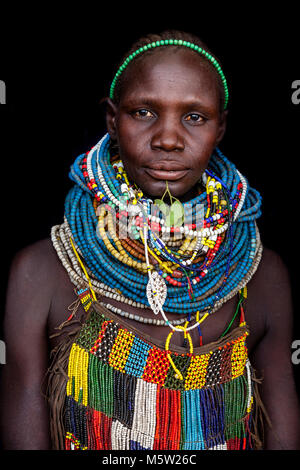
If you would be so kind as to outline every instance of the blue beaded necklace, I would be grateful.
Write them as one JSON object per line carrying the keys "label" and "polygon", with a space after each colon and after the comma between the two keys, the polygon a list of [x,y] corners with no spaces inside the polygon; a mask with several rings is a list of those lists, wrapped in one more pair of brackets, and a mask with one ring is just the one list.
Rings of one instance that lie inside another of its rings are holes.
{"label": "blue beaded necklace", "polygon": [[[256,190],[250,187],[246,179],[240,175],[234,164],[225,157],[218,148],[211,157],[205,176],[221,184],[223,192],[226,196],[229,211],[228,226],[222,243],[201,282],[195,282],[196,276],[207,267],[201,260],[189,266],[182,264],[182,260],[175,256],[176,252],[166,251],[164,243],[149,230],[146,242],[150,247],[159,251],[165,260],[178,264],[178,269],[184,271],[187,275],[186,279],[182,279],[180,286],[168,285],[167,297],[164,306],[165,312],[190,315],[196,311],[202,312],[212,309],[215,303],[225,298],[246,278],[252,268],[259,241],[256,220],[261,214],[261,196]],[[75,243],[79,249],[86,265],[95,278],[100,281],[104,280],[112,288],[118,289],[125,297],[146,306],[150,305],[146,293],[148,278],[146,273],[141,272],[117,259],[113,256],[97,232],[98,217],[95,211],[94,201],[97,197],[97,204],[105,204],[112,209],[118,209],[117,200],[124,196],[124,183],[117,178],[109,150],[110,139],[107,134],[101,141],[86,154],[79,155],[71,167],[69,176],[75,184],[68,194],[65,201],[65,214]],[[198,204],[203,204],[205,213],[208,207],[206,191],[184,204],[187,216],[192,218]],[[140,197],[140,202],[145,209],[143,213],[144,223],[149,218],[152,200]],[[209,224],[216,223],[211,215],[205,220]],[[193,297],[186,288],[192,283]],[[243,181],[243,199],[241,205],[241,181]],[[89,169],[84,163],[89,156]],[[239,210],[238,216],[234,218],[237,206]],[[131,202],[128,196],[125,205]],[[163,274],[160,268],[159,275]]]}

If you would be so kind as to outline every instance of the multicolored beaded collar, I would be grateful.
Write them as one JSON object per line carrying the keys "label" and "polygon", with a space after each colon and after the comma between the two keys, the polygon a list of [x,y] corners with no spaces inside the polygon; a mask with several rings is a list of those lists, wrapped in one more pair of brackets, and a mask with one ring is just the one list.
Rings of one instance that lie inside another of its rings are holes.
{"label": "multicolored beaded collar", "polygon": [[[143,196],[142,191],[129,183],[121,161],[112,159],[109,151],[110,139],[107,133],[90,151],[79,156],[71,167],[70,178],[76,183],[67,195],[65,203],[65,222],[60,226],[53,227],[52,234],[53,243],[74,284],[79,288],[85,287],[89,284],[94,296],[98,293],[138,308],[151,308],[156,315],[160,312],[164,321],[174,331],[182,331],[186,334],[189,330],[200,325],[201,321],[240,291],[251,279],[260,261],[262,250],[256,219],[260,216],[261,197],[257,191],[250,187],[247,181],[230,161],[217,148],[212,157],[200,183],[204,189],[196,198],[183,204],[184,223],[169,224],[158,206],[153,210],[153,201]],[[167,312],[184,315],[183,327],[168,321]],[[195,224],[200,205],[204,207],[204,220]],[[195,317],[196,323],[190,323]]]}

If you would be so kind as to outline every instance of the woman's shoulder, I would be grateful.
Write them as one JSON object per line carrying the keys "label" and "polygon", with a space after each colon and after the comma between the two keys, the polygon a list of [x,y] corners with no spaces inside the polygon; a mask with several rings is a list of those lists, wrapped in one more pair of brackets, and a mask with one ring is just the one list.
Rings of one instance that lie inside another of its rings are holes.
{"label": "woman's shoulder", "polygon": [[281,329],[285,324],[289,323],[292,315],[292,303],[290,274],[287,266],[282,256],[277,252],[264,246],[261,260],[258,266],[257,270],[247,286],[248,290],[247,307],[249,320],[256,328],[258,324],[265,333],[271,324],[273,328],[277,322]]}
{"label": "woman's shoulder", "polygon": [[289,271],[287,266],[281,254],[265,246],[263,248],[261,260],[259,264],[256,272],[254,278],[253,278],[257,286],[261,285],[264,290],[269,289],[274,289],[279,283],[289,285]]}
{"label": "woman's shoulder", "polygon": [[50,237],[38,240],[19,249],[14,255],[11,262],[9,271],[8,288],[16,288],[20,291],[26,291],[31,290],[35,294],[42,292],[47,298],[51,298],[60,279],[66,276],[66,272],[61,263],[54,248]]}
{"label": "woman's shoulder", "polygon": [[11,264],[11,272],[18,273],[28,276],[38,277],[43,273],[48,276],[52,271],[57,269],[59,265],[59,261],[50,237],[36,241],[21,248],[14,254]]}
{"label": "woman's shoulder", "polygon": [[44,259],[49,257],[49,262],[54,256],[55,252],[52,243],[51,238],[47,237],[40,240],[35,241],[19,249],[14,255],[13,262],[25,262],[29,263],[41,261],[41,257]]}
{"label": "woman's shoulder", "polygon": [[66,319],[66,313],[69,305],[76,300],[76,296],[74,292],[74,287],[69,278],[67,271],[62,264],[49,237],[35,242],[24,247],[16,252],[11,264],[7,293],[7,303],[6,318],[14,317],[17,310],[27,322],[29,318],[35,319],[38,315],[39,319],[45,326],[46,322],[51,331]]}

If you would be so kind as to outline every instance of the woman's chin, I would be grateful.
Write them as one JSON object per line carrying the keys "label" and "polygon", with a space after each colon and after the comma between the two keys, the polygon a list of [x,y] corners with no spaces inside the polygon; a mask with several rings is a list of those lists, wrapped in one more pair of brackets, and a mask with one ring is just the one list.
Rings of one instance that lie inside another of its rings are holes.
{"label": "woman's chin", "polygon": [[[179,199],[186,200],[192,199],[194,197],[198,194],[197,185],[191,186],[183,184],[183,182],[175,181],[168,181],[168,188],[172,196]],[[166,181],[161,180],[154,183],[149,184],[145,184],[139,186],[143,192],[146,197],[153,199],[162,197],[166,191]]]}

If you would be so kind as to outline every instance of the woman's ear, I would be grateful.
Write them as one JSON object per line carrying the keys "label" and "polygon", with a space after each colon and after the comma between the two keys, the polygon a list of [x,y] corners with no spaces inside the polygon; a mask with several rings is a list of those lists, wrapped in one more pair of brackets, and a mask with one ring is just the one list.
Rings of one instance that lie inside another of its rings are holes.
{"label": "woman's ear", "polygon": [[106,120],[107,130],[112,140],[117,140],[117,135],[115,121],[116,121],[117,107],[112,101],[109,97],[105,99],[106,107]]}
{"label": "woman's ear", "polygon": [[220,118],[219,127],[216,140],[216,144],[214,145],[218,146],[218,145],[221,141],[222,140],[225,133],[226,129],[227,120],[228,110],[221,112]]}

